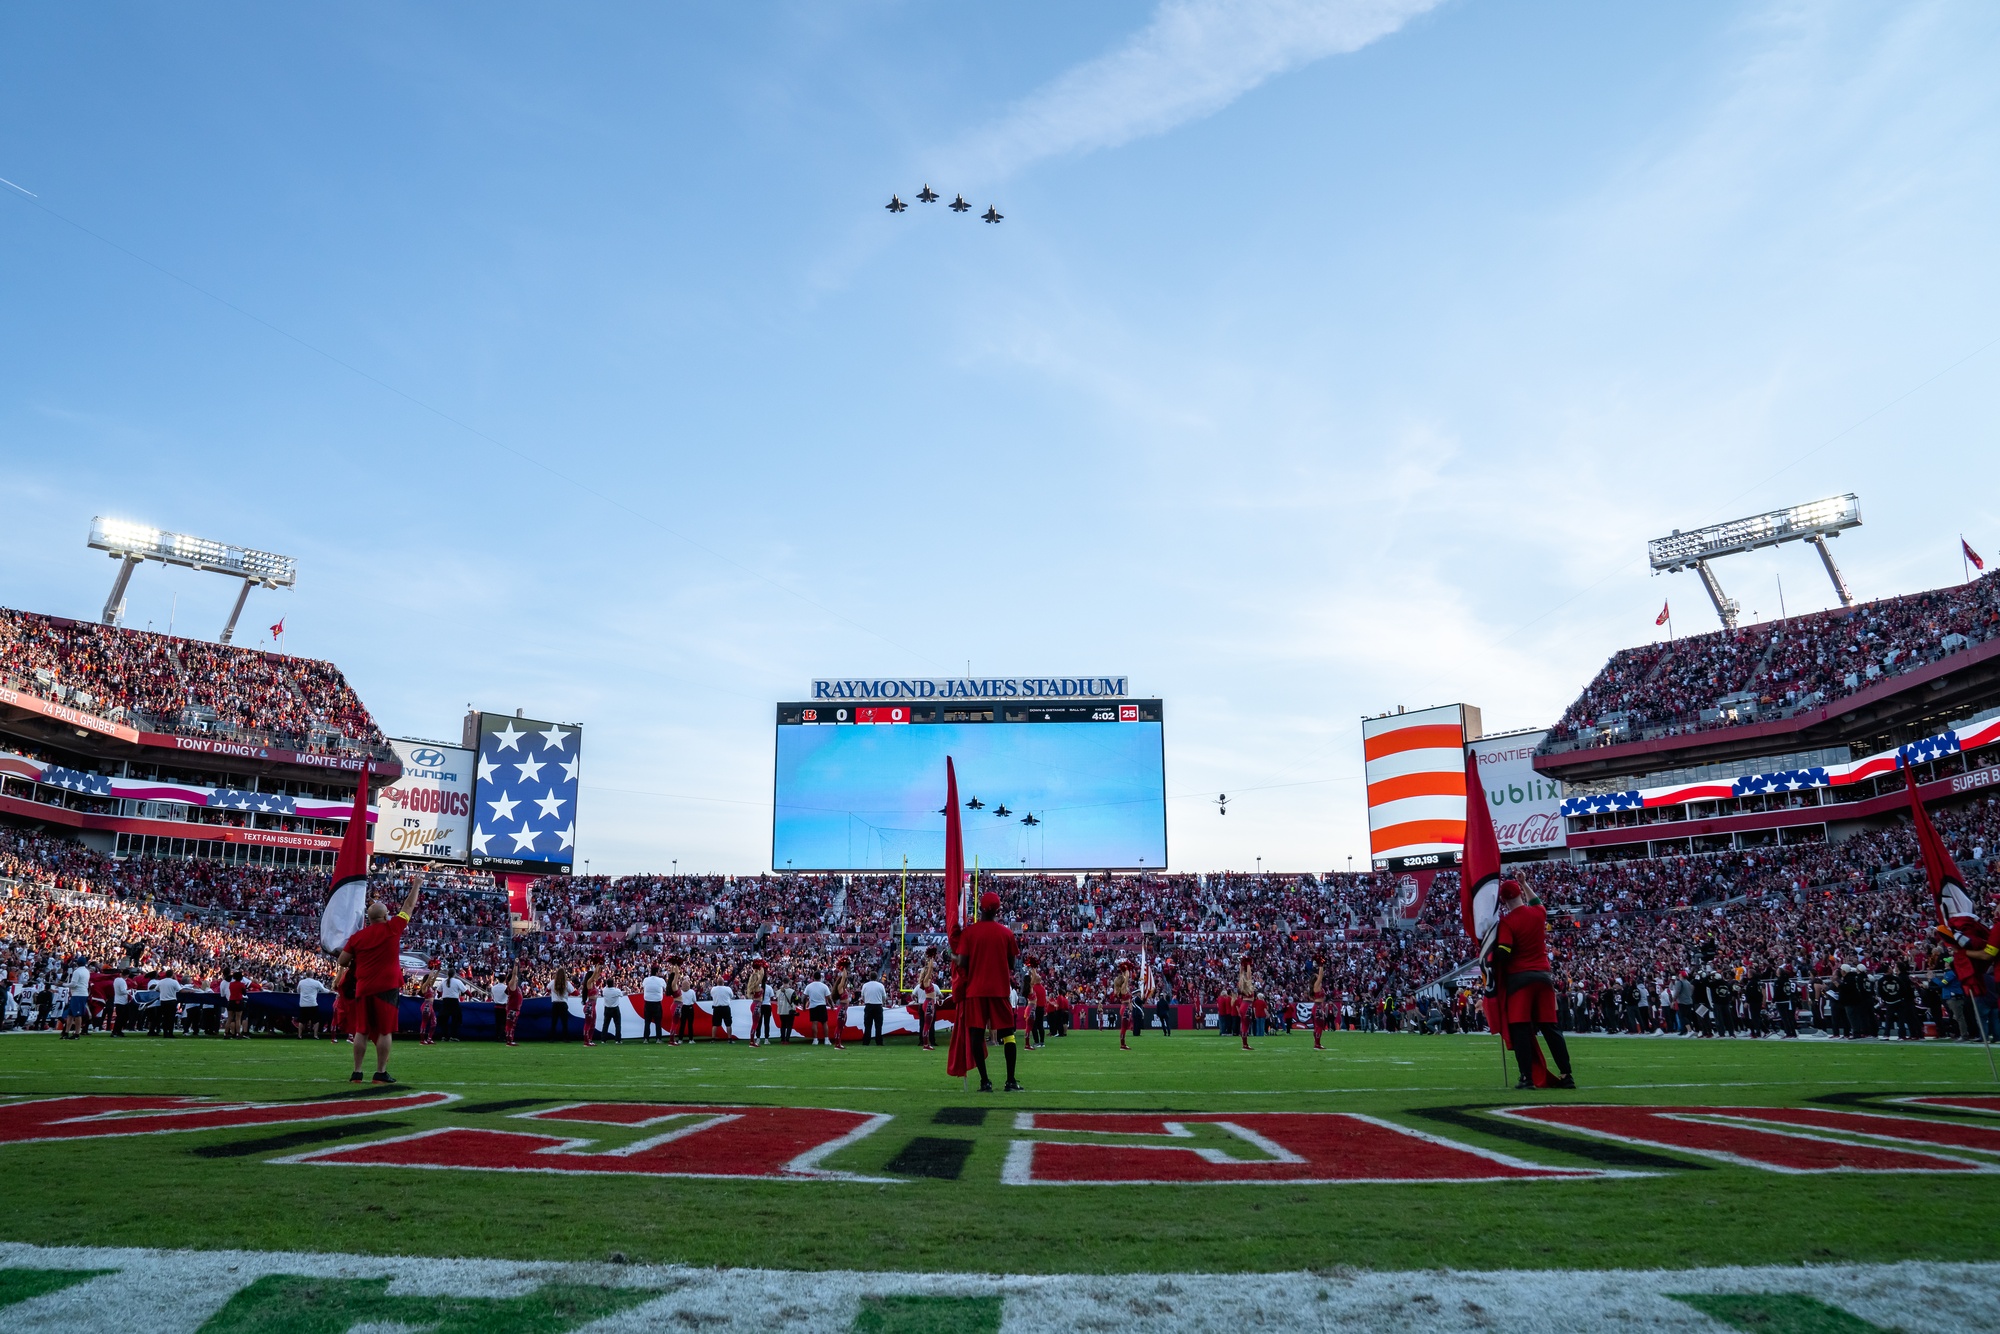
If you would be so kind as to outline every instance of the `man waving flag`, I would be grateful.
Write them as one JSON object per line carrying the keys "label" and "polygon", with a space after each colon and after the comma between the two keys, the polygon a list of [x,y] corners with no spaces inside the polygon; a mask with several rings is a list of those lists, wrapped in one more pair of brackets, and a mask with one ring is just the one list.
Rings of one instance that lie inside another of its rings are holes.
{"label": "man waving flag", "polygon": [[1902,762],[1914,825],[1931,896],[1935,933],[1949,944],[1954,968],[1979,1025],[1982,1042],[1990,1042],[1995,1006],[1991,969],[2000,949],[1990,929],[1981,923],[1963,877],[1930,820],[1920,796],[1912,765],[1905,758]]}
{"label": "man waving flag", "polygon": [[[1466,836],[1460,864],[1461,917],[1466,932],[1478,948],[1486,984],[1482,1004],[1490,1029],[1501,1036],[1503,1047],[1513,1052],[1521,1072],[1521,1087],[1544,1087],[1551,1081],[1535,1032],[1554,1032],[1552,1013],[1546,1030],[1539,1023],[1543,989],[1553,1005],[1546,955],[1521,929],[1543,913],[1539,905],[1528,905],[1520,882],[1501,878],[1499,848],[1475,752],[1466,752]],[[1503,930],[1503,914],[1522,914],[1514,929]],[[1559,1053],[1566,1073],[1567,1053]],[[1523,1021],[1515,1023],[1517,1009]]]}
{"label": "man waving flag", "polygon": [[367,818],[368,775],[365,769],[360,773],[354,804],[333,869],[331,892],[323,910],[321,928],[322,947],[330,953],[344,950],[349,938],[363,926],[368,901],[369,881],[370,835]]}

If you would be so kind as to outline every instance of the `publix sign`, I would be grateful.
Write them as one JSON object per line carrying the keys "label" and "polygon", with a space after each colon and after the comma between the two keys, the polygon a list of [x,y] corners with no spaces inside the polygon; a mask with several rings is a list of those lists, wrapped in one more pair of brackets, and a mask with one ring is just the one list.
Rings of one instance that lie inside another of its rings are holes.
{"label": "publix sign", "polygon": [[1500,851],[1505,852],[1560,849],[1566,847],[1566,832],[1560,809],[1563,798],[1563,785],[1535,771],[1531,763],[1535,750],[1547,736],[1546,730],[1485,738],[1469,743],[1469,749],[1478,756],[1481,781],[1490,807]]}

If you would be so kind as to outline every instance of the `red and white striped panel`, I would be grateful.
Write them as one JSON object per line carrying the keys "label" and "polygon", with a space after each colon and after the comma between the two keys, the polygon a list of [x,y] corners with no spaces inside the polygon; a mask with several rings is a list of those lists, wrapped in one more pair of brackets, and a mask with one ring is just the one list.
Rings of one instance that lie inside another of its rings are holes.
{"label": "red and white striped panel", "polygon": [[1463,707],[1455,704],[1363,721],[1364,763],[1372,856],[1405,856],[1457,850],[1463,846],[1465,834],[1464,725]]}

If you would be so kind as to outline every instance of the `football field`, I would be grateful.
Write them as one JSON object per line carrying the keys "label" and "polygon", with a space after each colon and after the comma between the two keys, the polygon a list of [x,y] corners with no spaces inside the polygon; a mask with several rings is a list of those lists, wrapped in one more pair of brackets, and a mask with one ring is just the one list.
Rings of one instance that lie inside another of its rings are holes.
{"label": "football field", "polygon": [[[365,1319],[415,1327],[558,1328],[635,1319],[670,1290],[728,1327],[990,1328],[1085,1320],[1075,1303],[1111,1304],[1119,1327],[1331,1327],[1342,1319],[1391,1327],[1515,1327],[1517,1309],[1581,1300],[1593,1320],[1632,1306],[1632,1328],[1856,1328],[1992,1326],[2000,1233],[1987,1222],[2000,1170],[2000,1094],[1977,1047],[1932,1043],[1572,1038],[1579,1091],[1515,1093],[1492,1037],[1335,1034],[1316,1052],[1307,1033],[1265,1038],[1250,1054],[1211,1034],[1147,1035],[1120,1052],[1115,1036],[1080,1032],[1021,1056],[1022,1094],[977,1094],[906,1040],[885,1047],[398,1044],[395,1089],[348,1086],[345,1049],[301,1041],[8,1036],[0,1049],[0,1318],[14,1328],[67,1327],[167,1286],[207,1295],[157,1327],[349,1329],[364,1297],[418,1307]],[[452,1300],[501,1304],[467,1316],[416,1308]],[[1756,1299],[1775,1306],[1744,1325],[1727,1302]]]}

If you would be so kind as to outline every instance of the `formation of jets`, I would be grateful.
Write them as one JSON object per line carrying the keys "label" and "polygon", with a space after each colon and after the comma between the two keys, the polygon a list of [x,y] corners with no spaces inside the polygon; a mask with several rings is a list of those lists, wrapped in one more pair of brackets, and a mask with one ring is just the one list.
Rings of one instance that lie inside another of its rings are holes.
{"label": "formation of jets", "polygon": [[[966,809],[976,811],[986,809],[986,804],[975,796],[964,802]],[[993,809],[992,814],[997,818],[1006,818],[1017,813],[1008,809],[1003,802]],[[1030,812],[1022,816],[1020,823],[1030,827],[1038,826],[1043,822]],[[945,814],[948,808],[940,808],[937,814]]]}
{"label": "formation of jets", "polygon": [[[908,210],[908,205],[898,194],[892,193],[891,199],[884,207],[894,215]],[[934,202],[942,197],[925,183],[915,197],[919,201],[926,204]],[[961,214],[968,212],[972,207],[961,194],[956,194],[948,207],[951,211]],[[988,209],[980,215],[982,220],[989,224],[996,224],[1002,221],[1005,215],[1000,213],[996,207],[989,205]]]}

